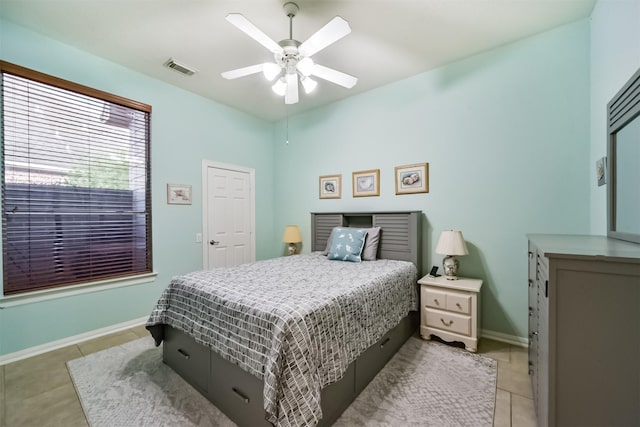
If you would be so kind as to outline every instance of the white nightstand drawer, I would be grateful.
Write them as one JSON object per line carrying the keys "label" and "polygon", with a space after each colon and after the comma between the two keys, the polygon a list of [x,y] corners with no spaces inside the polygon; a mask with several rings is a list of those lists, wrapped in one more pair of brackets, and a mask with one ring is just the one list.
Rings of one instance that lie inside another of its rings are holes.
{"label": "white nightstand drawer", "polygon": [[452,313],[443,312],[438,310],[425,309],[426,315],[426,322],[428,326],[469,336],[471,333],[471,318],[468,316],[464,316]]}
{"label": "white nightstand drawer", "polygon": [[442,309],[446,309],[446,305],[447,293],[439,291],[428,288],[422,288],[422,300],[425,306],[432,307]]}
{"label": "white nightstand drawer", "polygon": [[471,312],[471,295],[467,294],[457,293],[447,293],[446,308],[447,310],[459,313],[470,314]]}

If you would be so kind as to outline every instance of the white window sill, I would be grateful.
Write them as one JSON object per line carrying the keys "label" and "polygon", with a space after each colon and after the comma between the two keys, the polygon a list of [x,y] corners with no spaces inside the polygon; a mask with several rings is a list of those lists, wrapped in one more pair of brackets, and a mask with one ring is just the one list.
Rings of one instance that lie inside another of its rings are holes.
{"label": "white window sill", "polygon": [[111,279],[84,284],[75,285],[58,288],[35,291],[18,295],[0,296],[0,309],[16,306],[35,303],[53,299],[64,298],[77,295],[117,288],[153,282],[157,276],[157,272],[153,272],[134,276],[130,276],[125,278]]}

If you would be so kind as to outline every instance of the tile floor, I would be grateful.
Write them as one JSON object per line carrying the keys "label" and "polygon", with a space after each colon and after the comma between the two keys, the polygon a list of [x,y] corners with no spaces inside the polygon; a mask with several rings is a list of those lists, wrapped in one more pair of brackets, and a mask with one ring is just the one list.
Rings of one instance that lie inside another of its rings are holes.
{"label": "tile floor", "polygon": [[[0,427],[62,426],[66,427],[88,426],[65,364],[69,360],[80,357],[142,337],[150,336],[143,326],[134,328],[5,365],[0,367]],[[494,427],[527,427],[536,425],[529,378],[527,372],[527,353],[526,349],[495,341],[482,339],[479,346],[479,353],[498,360],[498,376]]]}

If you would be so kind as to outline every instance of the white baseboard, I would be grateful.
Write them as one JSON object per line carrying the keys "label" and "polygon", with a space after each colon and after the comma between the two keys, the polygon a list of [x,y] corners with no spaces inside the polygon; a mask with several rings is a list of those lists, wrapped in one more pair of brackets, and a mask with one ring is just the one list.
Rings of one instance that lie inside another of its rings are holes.
{"label": "white baseboard", "polygon": [[505,334],[499,332],[482,329],[480,333],[480,337],[491,339],[497,341],[504,342],[513,345],[521,347],[527,348],[529,344],[528,338]]}
{"label": "white baseboard", "polygon": [[28,358],[67,346],[76,344],[96,338],[145,324],[149,316],[145,316],[140,318],[98,329],[77,335],[65,338],[4,355],[0,355],[0,366],[20,360]]}
{"label": "white baseboard", "polygon": [[[76,344],[96,338],[145,324],[149,316],[145,316],[140,318],[102,328],[59,340],[54,341],[15,352],[4,355],[0,355],[0,366],[58,349],[67,346]],[[525,337],[520,337],[483,329],[479,332],[481,337],[495,340],[522,347],[528,347],[528,339]]]}

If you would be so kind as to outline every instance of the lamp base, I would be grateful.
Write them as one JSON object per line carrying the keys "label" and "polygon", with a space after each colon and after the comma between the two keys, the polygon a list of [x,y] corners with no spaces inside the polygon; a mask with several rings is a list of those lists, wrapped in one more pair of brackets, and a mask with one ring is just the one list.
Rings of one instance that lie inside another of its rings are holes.
{"label": "lamp base", "polygon": [[295,255],[297,250],[297,247],[295,243],[289,243],[288,250],[288,255]]}
{"label": "lamp base", "polygon": [[446,280],[457,280],[457,272],[459,263],[455,256],[451,255],[447,255],[443,260],[443,267]]}

